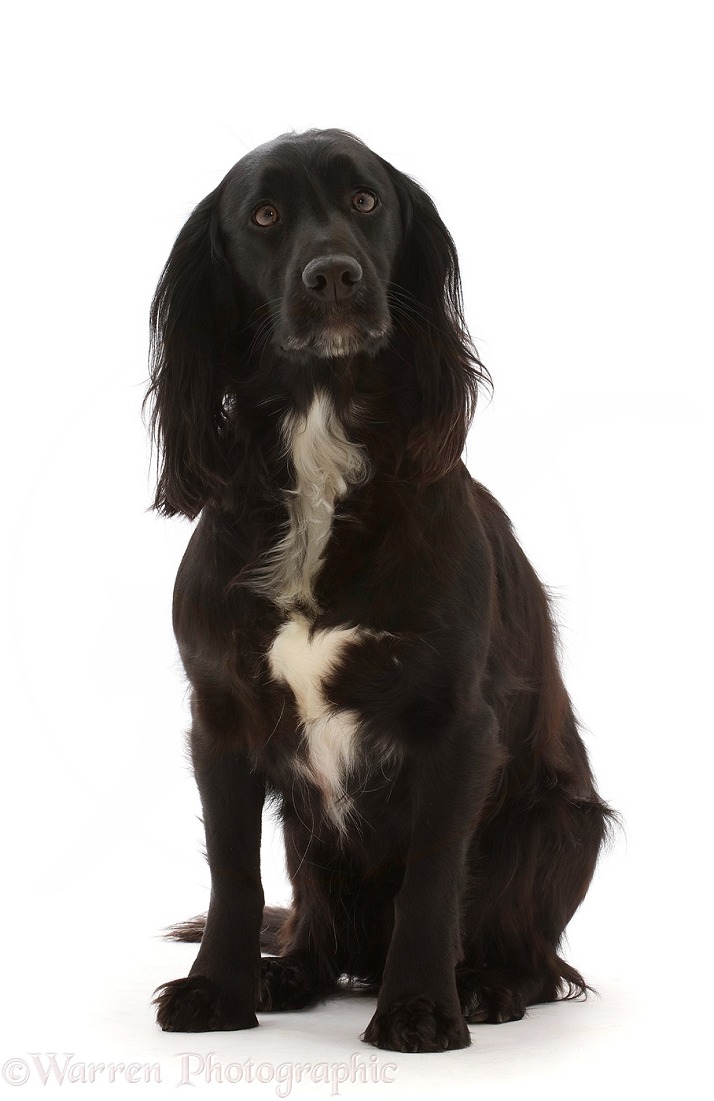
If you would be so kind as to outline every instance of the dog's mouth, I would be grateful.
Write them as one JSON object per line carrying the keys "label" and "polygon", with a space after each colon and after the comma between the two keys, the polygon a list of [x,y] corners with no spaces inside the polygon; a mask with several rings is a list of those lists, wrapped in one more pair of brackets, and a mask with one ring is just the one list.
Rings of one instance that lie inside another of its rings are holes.
{"label": "dog's mouth", "polygon": [[375,351],[381,346],[388,335],[391,327],[388,320],[370,323],[354,321],[337,321],[313,327],[311,331],[303,334],[290,334],[281,339],[280,346],[283,351],[290,353],[307,353],[322,358],[342,358],[364,351]]}

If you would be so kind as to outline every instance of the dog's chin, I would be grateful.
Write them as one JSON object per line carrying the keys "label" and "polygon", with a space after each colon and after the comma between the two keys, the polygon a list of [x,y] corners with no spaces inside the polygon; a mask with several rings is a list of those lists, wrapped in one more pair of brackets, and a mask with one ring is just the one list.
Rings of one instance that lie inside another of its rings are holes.
{"label": "dog's chin", "polygon": [[284,352],[298,356],[305,356],[323,359],[343,359],[362,353],[374,355],[386,343],[390,330],[390,323],[385,321],[370,326],[350,324],[333,325],[320,328],[306,334],[288,334],[280,339],[280,348]]}

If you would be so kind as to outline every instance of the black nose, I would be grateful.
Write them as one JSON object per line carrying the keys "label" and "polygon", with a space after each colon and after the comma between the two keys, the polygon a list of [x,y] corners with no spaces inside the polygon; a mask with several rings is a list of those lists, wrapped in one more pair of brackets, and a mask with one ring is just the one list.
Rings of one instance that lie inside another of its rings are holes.
{"label": "black nose", "polygon": [[329,255],[316,258],[308,263],[302,273],[302,280],[307,289],[315,296],[326,301],[340,301],[350,297],[362,278],[362,269],[358,261],[347,255]]}

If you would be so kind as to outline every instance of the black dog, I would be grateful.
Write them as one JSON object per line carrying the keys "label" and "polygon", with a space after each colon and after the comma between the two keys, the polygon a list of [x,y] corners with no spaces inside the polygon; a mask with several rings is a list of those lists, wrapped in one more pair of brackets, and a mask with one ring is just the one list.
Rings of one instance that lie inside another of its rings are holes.
{"label": "black dog", "polygon": [[[154,507],[165,515],[200,516],[176,579],[173,626],[192,690],[191,752],[202,803],[212,886],[208,916],[177,928],[176,937],[203,941],[190,975],[158,988],[158,1022],[167,1031],[250,1029],[258,1011],[300,1008],[330,995],[344,976],[379,990],[377,1008],[363,1039],[385,1049],[434,1052],[469,1045],[468,1023],[521,1019],[527,1005],[585,992],[584,979],[557,954],[564,928],[586,893],[612,813],[598,796],[559,668],[546,595],[499,505],[468,473],[460,458],[479,386],[489,381],[464,327],[455,247],[431,200],[417,185],[344,131],[329,130],[282,137],[246,155],[191,215],[174,245],[152,303],[152,424],[162,461]],[[266,794],[280,806],[295,900],[290,911],[265,910],[260,875],[261,812]],[[279,954],[261,960],[261,944]]]}

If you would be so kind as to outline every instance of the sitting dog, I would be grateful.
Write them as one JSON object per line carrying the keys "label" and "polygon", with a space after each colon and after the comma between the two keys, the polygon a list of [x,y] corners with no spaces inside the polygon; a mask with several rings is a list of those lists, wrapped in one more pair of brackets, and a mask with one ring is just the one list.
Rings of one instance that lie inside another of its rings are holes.
{"label": "sitting dog", "polygon": [[[431,200],[419,186],[345,131],[325,130],[284,136],[245,155],[187,219],[163,271],[152,306],[151,420],[160,460],[155,509],[198,519],[176,579],[173,620],[180,655],[192,688],[190,748],[202,804],[212,887],[208,915],[176,928],[176,937],[202,941],[190,975],[159,987],[155,1001],[160,1027],[176,1032],[253,1028],[257,1012],[297,1009],[328,997],[345,977],[378,990],[377,1006],[363,1039],[383,1049],[420,1052],[462,1048],[470,1043],[469,1023],[519,1020],[528,1005],[585,993],[585,980],[557,954],[564,929],[586,893],[613,813],[598,795],[559,667],[547,597],[498,503],[470,475],[460,458],[479,389],[489,381],[463,321],[457,252]],[[265,909],[260,872],[261,811],[268,797],[281,815],[294,900],[289,910]]]}

